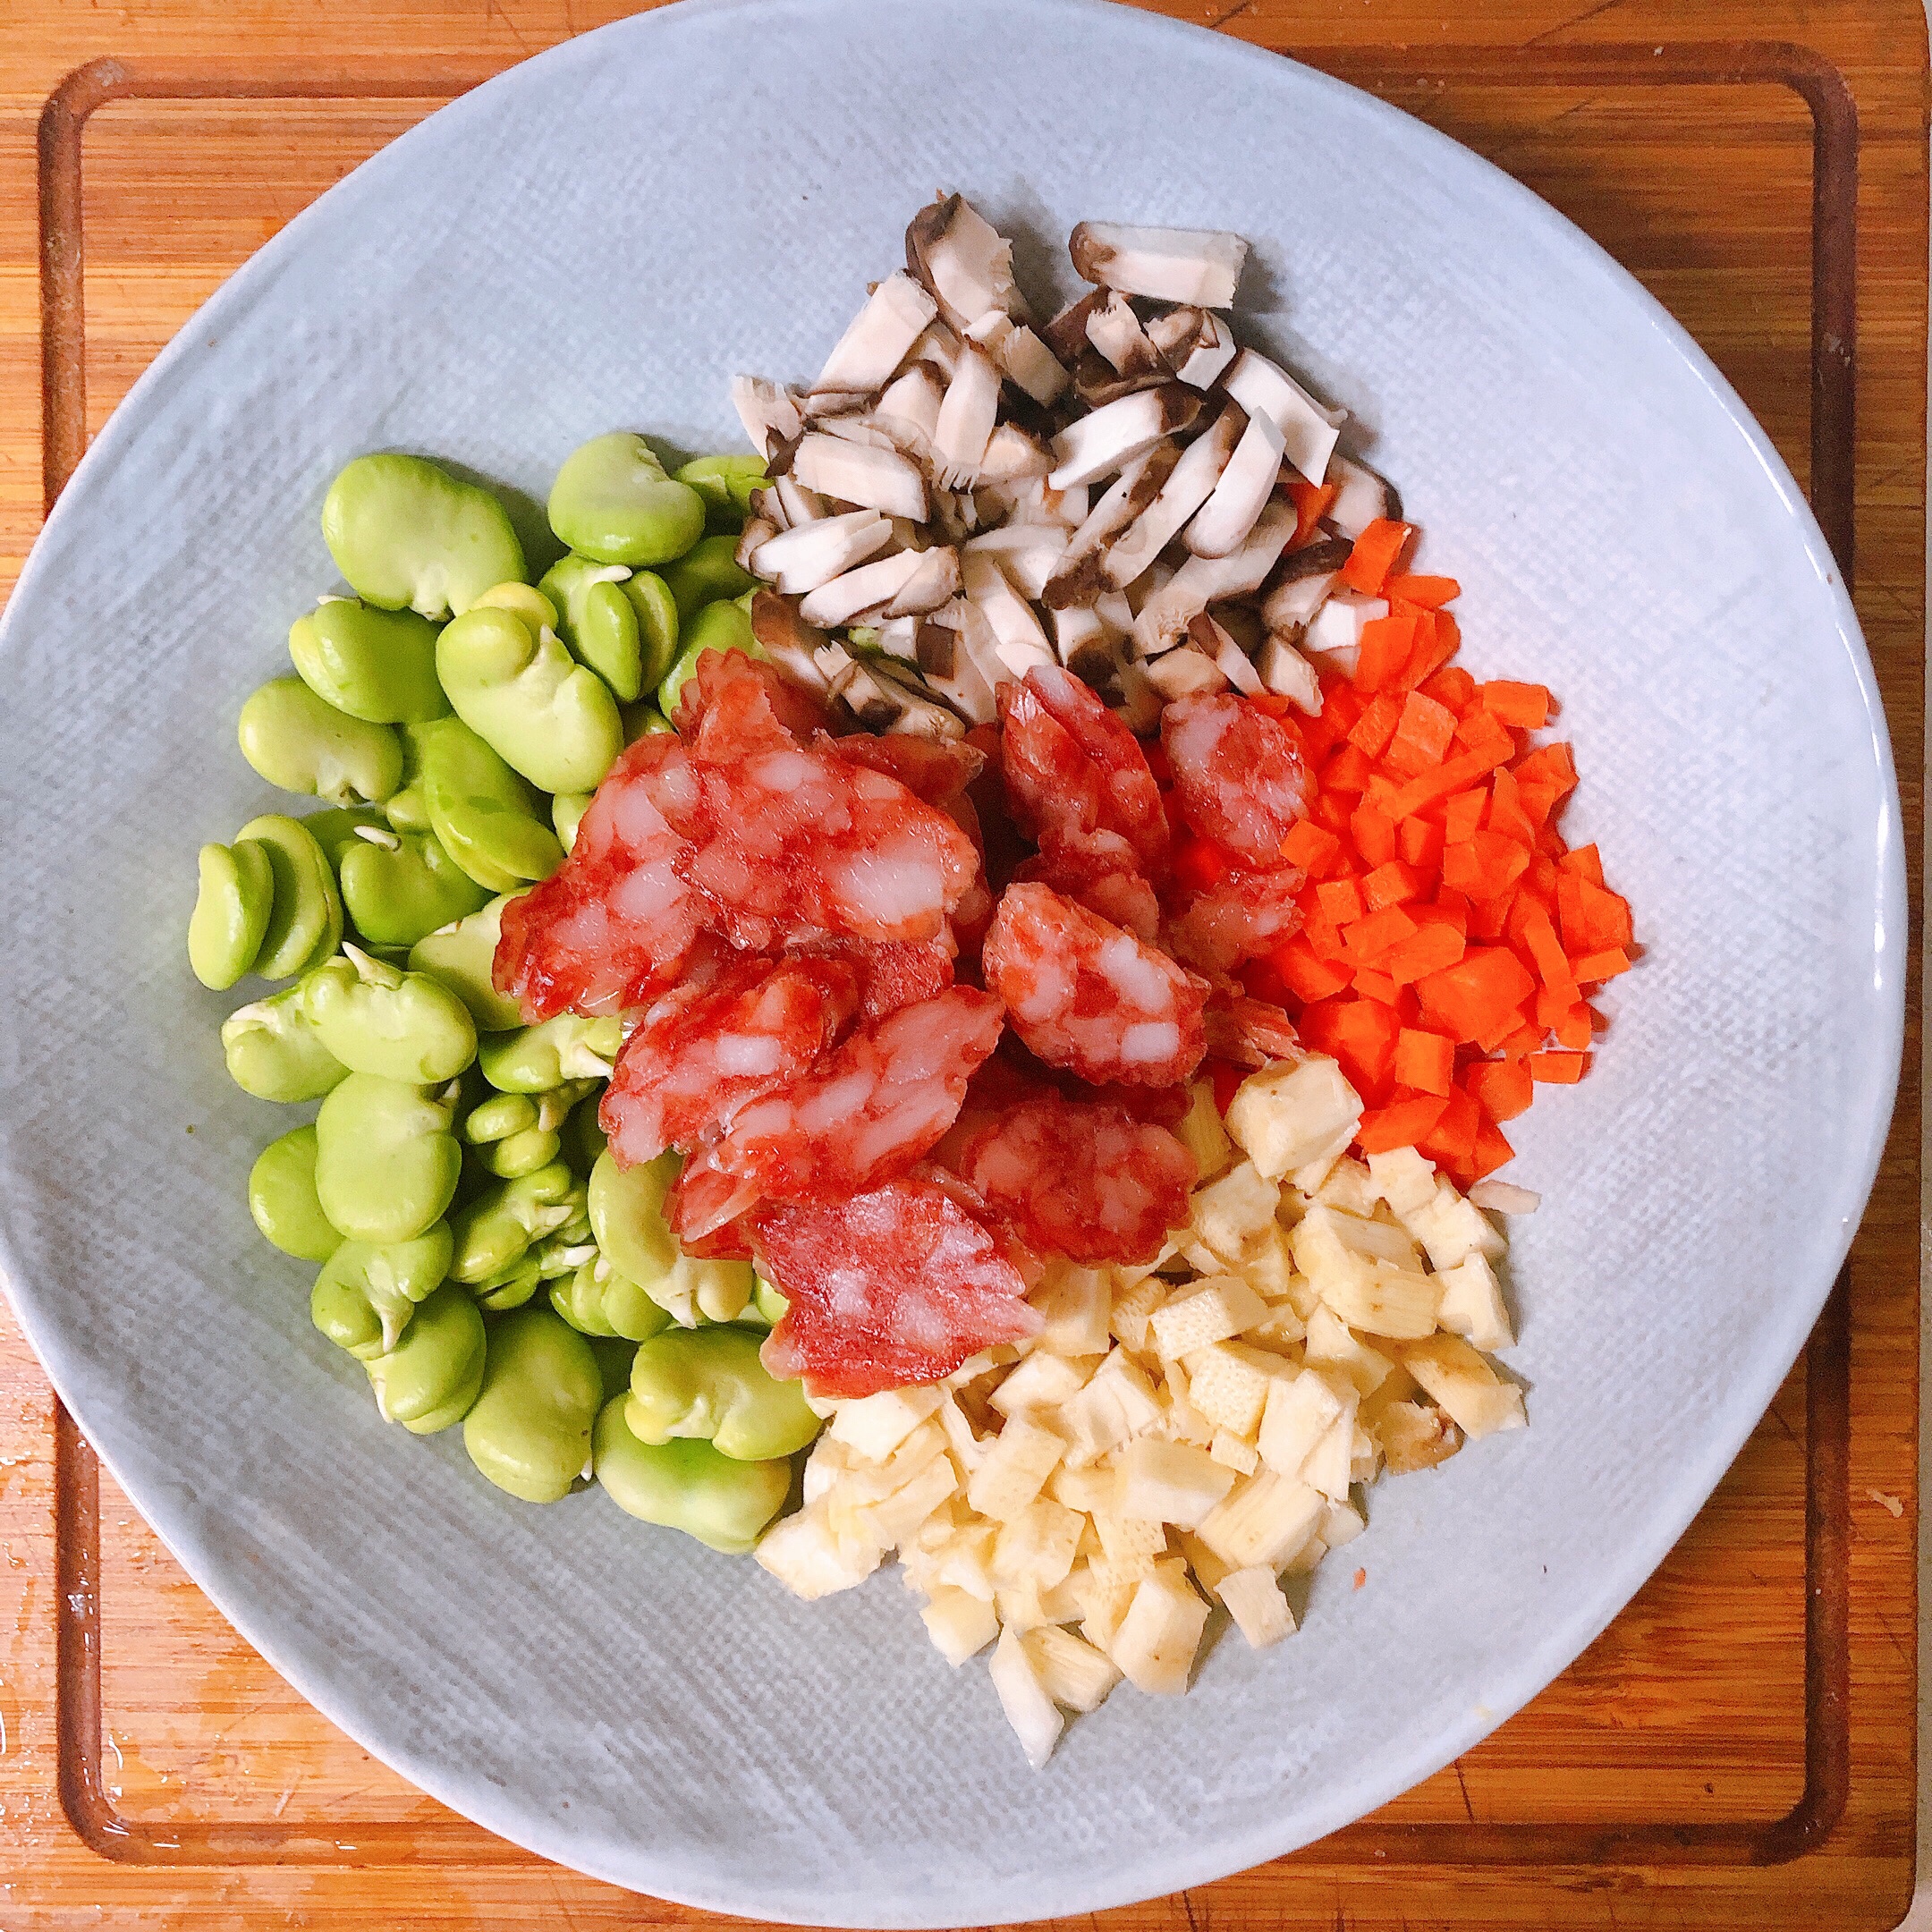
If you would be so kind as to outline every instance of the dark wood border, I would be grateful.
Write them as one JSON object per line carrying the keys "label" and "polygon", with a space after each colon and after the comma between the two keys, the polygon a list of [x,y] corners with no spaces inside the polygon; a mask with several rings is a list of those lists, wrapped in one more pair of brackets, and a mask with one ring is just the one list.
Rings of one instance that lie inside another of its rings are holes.
{"label": "dark wood border", "polygon": [[[1791,1812],[1767,1822],[1569,1826],[1358,1822],[1294,1855],[1294,1860],[1459,1868],[1772,1865],[1799,1857],[1822,1844],[1843,1813],[1850,1792],[1850,1267],[1846,1266],[1807,1345],[1806,1785]],[[1369,90],[1434,80],[1492,80],[1502,55],[1513,84],[1776,84],[1805,99],[1814,125],[1810,466],[1812,505],[1850,589],[1852,573],[1858,125],[1854,101],[1838,69],[1811,49],[1786,43],[1738,41],[1635,47],[1434,49],[1413,63],[1382,53],[1276,48]],[[57,1785],[65,1817],[89,1848],[115,1862],[179,1866],[520,1863],[530,1855],[465,1820],[355,1825],[355,1856],[345,1859],[333,1835],[277,1824],[148,1825],[119,1814],[102,1781],[97,1459],[64,1408],[56,1404],[55,1454]],[[45,501],[50,509],[86,449],[81,139],[89,116],[114,99],[371,98],[448,100],[496,70],[353,73],[333,68],[264,74],[99,60],[72,72],[44,105],[38,136]]]}

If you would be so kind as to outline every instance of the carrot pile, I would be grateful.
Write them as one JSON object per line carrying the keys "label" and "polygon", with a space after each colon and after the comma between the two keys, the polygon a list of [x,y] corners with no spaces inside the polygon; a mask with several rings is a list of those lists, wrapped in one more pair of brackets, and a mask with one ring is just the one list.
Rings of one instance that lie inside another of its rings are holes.
{"label": "carrot pile", "polygon": [[[1284,1005],[1308,1045],[1337,1059],[1366,1103],[1358,1144],[1363,1155],[1412,1144],[1464,1188],[1513,1157],[1501,1126],[1530,1107],[1537,1083],[1573,1084],[1589,1069],[1591,1040],[1606,1024],[1589,996],[1632,964],[1633,927],[1628,902],[1607,888],[1595,845],[1571,850],[1555,823],[1578,777],[1567,743],[1531,744],[1554,709],[1546,687],[1505,680],[1479,683],[1451,661],[1459,646],[1454,579],[1401,572],[1412,527],[1377,520],[1358,538],[1342,576],[1348,588],[1388,600],[1389,614],[1366,624],[1353,677],[1324,677],[1321,715],[1286,718],[1301,733],[1319,793],[1283,850],[1306,874],[1301,931],[1241,972],[1250,994]],[[1183,884],[1207,884],[1228,869],[1226,854],[1190,833],[1176,860]],[[1285,716],[1285,700],[1256,699]]]}

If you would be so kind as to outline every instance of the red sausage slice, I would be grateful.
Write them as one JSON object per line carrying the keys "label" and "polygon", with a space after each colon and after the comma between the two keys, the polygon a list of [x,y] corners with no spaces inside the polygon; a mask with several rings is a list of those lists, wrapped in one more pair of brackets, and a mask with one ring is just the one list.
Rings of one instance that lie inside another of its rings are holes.
{"label": "red sausage slice", "polygon": [[1282,843],[1308,809],[1313,788],[1298,739],[1286,726],[1237,694],[1225,692],[1184,698],[1168,705],[1162,719],[1162,739],[1185,819],[1198,835],[1215,840],[1251,867],[1267,870],[1283,866]]}

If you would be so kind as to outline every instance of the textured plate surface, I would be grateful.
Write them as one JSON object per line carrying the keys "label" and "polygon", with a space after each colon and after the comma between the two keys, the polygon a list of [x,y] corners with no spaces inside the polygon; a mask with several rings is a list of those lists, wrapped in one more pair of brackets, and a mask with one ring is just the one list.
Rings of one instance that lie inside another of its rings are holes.
{"label": "textured plate surface", "polygon": [[[445,1801],[526,1845],[621,1883],[724,1910],[826,1923],[953,1925],[1087,1910],[1205,1879],[1307,1843],[1431,1772],[1533,1695],[1611,1619],[1707,1496],[1800,1346],[1857,1223],[1891,1099],[1900,1038],[1905,918],[1895,790],[1870,669],[1833,566],[1786,472],[1704,357],[1601,251],[1504,176],[1411,120],[1275,57],[1140,14],[1083,4],[794,2],[680,5],[558,48],[428,121],[299,218],[194,320],[115,415],[60,504],[0,627],[0,1253],[30,1338],[116,1475],[225,1612],[331,1717]],[[756,1571],[623,1519],[595,1491],[539,1512],[483,1485],[453,1434],[423,1444],[376,1423],[360,1370],[309,1326],[305,1269],[263,1249],[241,1199],[247,1162],[289,1118],[228,1086],[213,1036],[229,999],[197,988],[180,954],[195,847],[270,804],[232,747],[241,699],[284,664],[286,622],[333,581],[314,518],[335,468],[371,446],[443,454],[540,500],[556,461],[585,436],[623,423],[691,450],[738,441],[724,389],[733,370],[810,375],[921,199],[944,182],[1022,235],[1021,275],[1041,306],[1072,284],[1058,242],[1080,215],[1229,226],[1255,239],[1240,326],[1356,415],[1355,443],[1400,481],[1434,567],[1459,575],[1470,667],[1549,682],[1585,775],[1570,835],[1598,838],[1648,946],[1592,1078],[1519,1122],[1517,1177],[1546,1194],[1513,1251],[1532,1428],[1373,1492],[1371,1534],[1314,1586],[1304,1631],[1271,1654],[1221,1641],[1182,1704],[1120,1695],[1030,1776],[979,1665],[945,1672],[892,1578],[807,1608]]]}

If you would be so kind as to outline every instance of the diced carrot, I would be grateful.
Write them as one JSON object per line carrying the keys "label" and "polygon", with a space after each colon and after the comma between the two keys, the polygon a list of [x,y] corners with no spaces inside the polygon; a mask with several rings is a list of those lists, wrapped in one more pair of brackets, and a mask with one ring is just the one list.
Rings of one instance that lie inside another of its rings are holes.
{"label": "diced carrot", "polygon": [[1250,996],[1274,1004],[1285,1006],[1292,994],[1271,956],[1266,955],[1242,962],[1236,970],[1234,976]]}
{"label": "diced carrot", "polygon": [[1580,1000],[1566,1011],[1553,1029],[1559,1046],[1573,1050],[1589,1049],[1592,1039],[1592,1010]]}
{"label": "diced carrot", "polygon": [[1462,1083],[1492,1120],[1499,1123],[1516,1117],[1527,1110],[1531,1103],[1533,1084],[1526,1064],[1520,1059],[1471,1062],[1462,1072]]}
{"label": "diced carrot", "polygon": [[1411,690],[1399,703],[1399,716],[1392,727],[1392,736],[1385,745],[1388,765],[1405,777],[1411,777],[1439,763],[1446,754],[1457,725],[1455,715],[1438,702]]}
{"label": "diced carrot", "polygon": [[1558,786],[1561,794],[1572,790],[1577,783],[1577,775],[1570,746],[1563,741],[1544,746],[1528,754],[1515,767],[1516,775],[1521,783],[1547,783]]}
{"label": "diced carrot", "polygon": [[1403,708],[1403,698],[1394,693],[1382,692],[1372,698],[1348,734],[1348,742],[1357,747],[1371,759],[1381,758],[1399,724]]}
{"label": "diced carrot", "polygon": [[1487,804],[1487,793],[1478,789],[1459,794],[1448,800],[1445,804],[1444,826],[1445,842],[1466,842],[1480,826]]}
{"label": "diced carrot", "polygon": [[1191,834],[1178,843],[1174,853],[1173,864],[1176,879],[1190,890],[1199,891],[1214,885],[1231,869],[1227,855],[1215,842]]}
{"label": "diced carrot", "polygon": [[1288,699],[1274,692],[1265,691],[1248,694],[1248,701],[1270,716],[1279,721],[1287,721],[1291,708]]}
{"label": "diced carrot", "polygon": [[1397,681],[1407,664],[1415,642],[1416,621],[1414,614],[1392,615],[1370,620],[1362,628],[1354,679],[1357,688],[1363,692],[1378,692]]}
{"label": "diced carrot", "polygon": [[1403,688],[1416,688],[1428,682],[1460,647],[1460,629],[1452,614],[1445,610],[1423,613],[1418,623],[1415,643],[1399,682]]}
{"label": "diced carrot", "polygon": [[1402,903],[1420,897],[1423,888],[1423,881],[1412,867],[1399,860],[1390,860],[1377,868],[1360,882],[1362,900],[1369,911],[1378,911],[1387,905]]}
{"label": "diced carrot", "polygon": [[1325,768],[1322,782],[1324,788],[1318,792],[1309,813],[1322,827],[1342,836],[1347,835],[1352,807],[1347,794],[1329,787],[1327,773]]}
{"label": "diced carrot", "polygon": [[1470,905],[1466,896],[1452,888],[1439,888],[1435,902],[1436,911],[1448,920],[1460,934],[1466,936],[1469,929]]}
{"label": "diced carrot", "polygon": [[1345,744],[1330,758],[1319,775],[1319,785],[1323,792],[1344,792],[1359,794],[1366,788],[1372,768],[1370,759],[1354,745]]}
{"label": "diced carrot", "polygon": [[1315,902],[1304,898],[1301,902],[1303,914],[1302,931],[1318,957],[1330,962],[1342,962],[1349,961],[1348,949],[1339,929]]}
{"label": "diced carrot", "polygon": [[1546,1030],[1533,1021],[1524,1021],[1521,1025],[1496,1038],[1484,1049],[1487,1053],[1514,1060],[1520,1060],[1541,1048]]}
{"label": "diced carrot", "polygon": [[1452,577],[1406,573],[1390,576],[1384,583],[1383,593],[1393,600],[1396,598],[1435,610],[1461,596],[1461,585]]}
{"label": "diced carrot", "polygon": [[1433,871],[1439,868],[1445,836],[1444,828],[1419,815],[1403,819],[1398,826],[1398,849],[1404,862],[1421,870]]}
{"label": "diced carrot", "polygon": [[1364,802],[1351,816],[1350,826],[1356,847],[1363,861],[1371,868],[1385,863],[1396,856],[1396,829],[1394,821],[1385,810]]}
{"label": "diced carrot", "polygon": [[1628,946],[1633,936],[1629,905],[1621,896],[1592,885],[1588,879],[1571,872],[1563,876],[1558,884],[1558,912],[1565,949],[1573,955],[1586,956],[1591,953]]}
{"label": "diced carrot", "polygon": [[1477,900],[1492,900],[1504,895],[1529,867],[1531,859],[1528,848],[1495,832],[1478,830],[1466,840],[1445,843],[1442,869],[1443,883]]}
{"label": "diced carrot", "polygon": [[1450,758],[1440,766],[1410,781],[1389,803],[1389,815],[1398,820],[1429,805],[1461,792],[1510,758],[1510,750],[1470,751]]}
{"label": "diced carrot", "polygon": [[1352,981],[1353,987],[1360,996],[1399,1010],[1403,989],[1385,973],[1366,966],[1357,971]]}
{"label": "diced carrot", "polygon": [[1442,921],[1419,922],[1417,931],[1391,950],[1379,964],[1398,985],[1411,985],[1456,964],[1462,958],[1465,948],[1463,937],[1453,925]]}
{"label": "diced carrot", "polygon": [[1599,848],[1593,843],[1569,851],[1559,862],[1563,869],[1580,875],[1601,888],[1606,885],[1601,864]]}
{"label": "diced carrot", "polygon": [[1509,1020],[1533,992],[1536,982],[1507,947],[1470,947],[1458,963],[1422,979],[1416,987],[1425,1017],[1436,1022],[1456,1040],[1479,1040],[1500,1023]]}
{"label": "diced carrot", "polygon": [[1299,1017],[1300,1031],[1311,1048],[1334,1056],[1358,1093],[1371,1106],[1383,1104],[1392,1083],[1394,1051],[1401,1023],[1394,1008],[1372,1000],[1335,998],[1307,1007]]}
{"label": "diced carrot", "polygon": [[1338,487],[1334,485],[1315,485],[1293,471],[1284,470],[1283,479],[1297,513],[1297,528],[1289,547],[1298,547],[1308,541],[1337,495]]}
{"label": "diced carrot", "polygon": [[1341,839],[1309,819],[1303,818],[1294,825],[1281,848],[1284,860],[1302,868],[1307,874],[1314,877],[1324,873],[1343,850]]}
{"label": "diced carrot", "polygon": [[1513,773],[1505,768],[1495,772],[1490,782],[1490,800],[1486,818],[1487,828],[1516,840],[1526,847],[1534,847],[1538,825],[1523,811],[1521,800],[1521,789]]}
{"label": "diced carrot", "polygon": [[1225,1114],[1237,1091],[1247,1077],[1247,1071],[1224,1059],[1212,1058],[1207,1063],[1217,1112]]}
{"label": "diced carrot", "polygon": [[1532,1080],[1539,1082],[1557,1084],[1574,1084],[1580,1080],[1589,1069],[1592,1055],[1587,1052],[1546,1052],[1531,1054],[1527,1061]]}
{"label": "diced carrot", "polygon": [[1306,935],[1297,935],[1268,955],[1268,961],[1290,993],[1301,1003],[1309,1004],[1327,998],[1349,987],[1352,978],[1345,965],[1339,966],[1318,957]]}
{"label": "diced carrot", "polygon": [[1546,686],[1496,679],[1479,687],[1479,699],[1483,708],[1502,720],[1507,725],[1525,729],[1542,729],[1549,720],[1550,695]]}
{"label": "diced carrot", "polygon": [[1479,1124],[1467,1170],[1468,1184],[1471,1184],[1504,1165],[1514,1157],[1514,1149],[1497,1126],[1485,1118]]}
{"label": "diced carrot", "polygon": [[1623,949],[1619,946],[1585,955],[1572,962],[1572,971],[1579,983],[1602,983],[1629,970],[1632,962]]}
{"label": "diced carrot", "polygon": [[[1533,1003],[1532,1014],[1535,1023],[1547,1032],[1555,1032],[1561,1028],[1576,1003],[1566,999],[1563,993],[1546,987],[1539,987]],[[1573,1044],[1563,1040],[1563,1045]]]}
{"label": "diced carrot", "polygon": [[1380,596],[1385,582],[1413,534],[1411,525],[1379,518],[1369,522],[1359,535],[1340,576],[1344,586],[1366,596]]}
{"label": "diced carrot", "polygon": [[1544,986],[1567,1007],[1580,996],[1577,982],[1545,906],[1527,895],[1521,895],[1513,911],[1511,929],[1513,937],[1519,935]]}
{"label": "diced carrot", "polygon": [[1367,701],[1352,682],[1342,677],[1323,682],[1324,706],[1318,722],[1326,724],[1339,738],[1344,736],[1358,718]]}
{"label": "diced carrot", "polygon": [[1463,714],[1455,732],[1455,741],[1470,753],[1496,752],[1502,754],[1496,762],[1506,762],[1517,755],[1517,744],[1508,727],[1479,704]]}
{"label": "diced carrot", "polygon": [[1519,801],[1524,813],[1539,827],[1546,826],[1552,812],[1564,794],[1563,788],[1551,784],[1522,779],[1516,774],[1518,777],[1517,788]]}
{"label": "diced carrot", "polygon": [[1394,1063],[1395,1081],[1429,1094],[1446,1095],[1453,1082],[1454,1043],[1443,1035],[1419,1029],[1403,1028],[1398,1036]]}
{"label": "diced carrot", "polygon": [[1454,1168],[1467,1163],[1482,1121],[1479,1108],[1467,1094],[1452,1087],[1440,1116],[1429,1131],[1414,1143],[1426,1158]]}
{"label": "diced carrot", "polygon": [[1336,926],[1344,926],[1362,918],[1367,911],[1360,885],[1354,877],[1339,877],[1323,882],[1317,887],[1316,896],[1323,911]]}
{"label": "diced carrot", "polygon": [[1373,965],[1419,929],[1418,923],[1401,905],[1389,905],[1352,923],[1345,935],[1352,956],[1360,964]]}
{"label": "diced carrot", "polygon": [[1424,694],[1444,704],[1460,716],[1474,699],[1477,688],[1474,679],[1459,666],[1449,665],[1435,674],[1419,687]]}
{"label": "diced carrot", "polygon": [[1436,1127],[1450,1104],[1448,1097],[1422,1097],[1398,1101],[1388,1106],[1363,1114],[1357,1138],[1364,1154],[1376,1154],[1419,1144]]}
{"label": "diced carrot", "polygon": [[1506,893],[1499,897],[1470,901],[1468,919],[1468,935],[1479,940],[1493,941],[1504,937],[1516,894]]}

